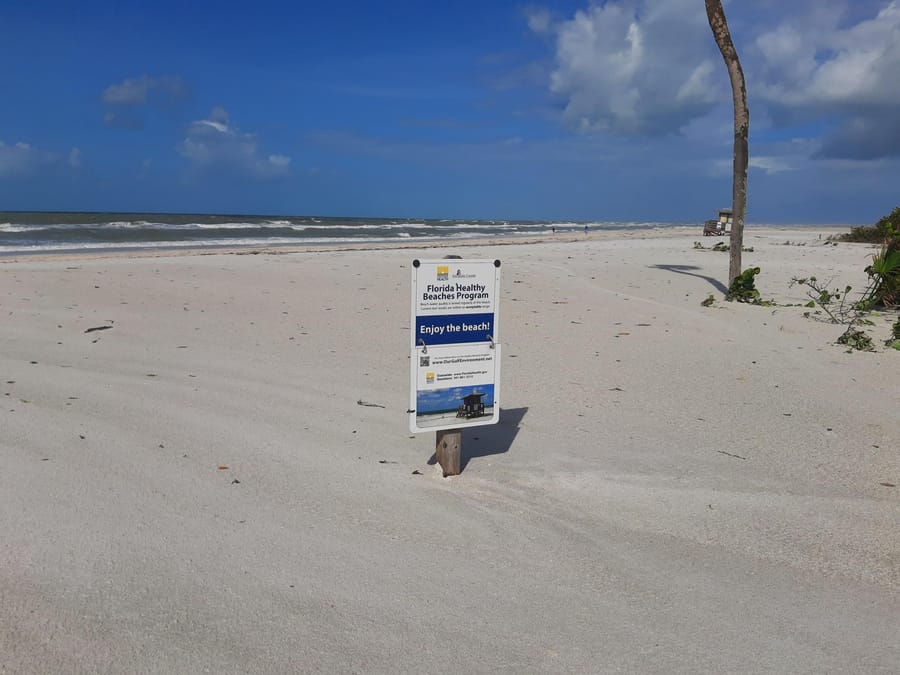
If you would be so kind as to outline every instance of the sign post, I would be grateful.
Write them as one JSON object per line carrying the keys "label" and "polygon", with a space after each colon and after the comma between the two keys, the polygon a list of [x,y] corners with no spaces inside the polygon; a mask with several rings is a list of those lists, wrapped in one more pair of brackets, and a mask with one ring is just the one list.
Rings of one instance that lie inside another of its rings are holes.
{"label": "sign post", "polygon": [[412,433],[436,431],[436,455],[446,476],[458,474],[460,469],[461,428],[491,424],[499,421],[500,365],[499,312],[500,260],[443,259],[439,260],[414,260],[412,269],[411,328],[411,349],[409,424]]}

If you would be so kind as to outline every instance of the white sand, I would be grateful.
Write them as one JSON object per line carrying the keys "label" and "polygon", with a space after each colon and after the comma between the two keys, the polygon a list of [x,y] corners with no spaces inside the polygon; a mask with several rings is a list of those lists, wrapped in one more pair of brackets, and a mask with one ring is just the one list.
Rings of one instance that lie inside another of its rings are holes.
{"label": "white sand", "polygon": [[[279,254],[0,260],[0,669],[12,672],[513,672],[895,672],[900,659],[900,486],[899,444],[900,352],[849,353],[833,343],[841,328],[803,317],[804,307],[755,307],[721,302],[728,254],[692,249],[717,240],[679,232],[594,236],[522,245]],[[504,347],[501,425],[465,431],[463,475],[444,480],[431,464],[434,434],[407,434],[409,262],[450,253],[503,260],[502,329]],[[868,247],[826,245],[818,230],[749,230],[743,266],[759,265],[762,295],[783,304],[805,299],[789,278],[813,274],[862,289]],[[885,314],[870,331],[882,341],[896,315]],[[720,300],[706,309],[699,302],[712,292]]]}

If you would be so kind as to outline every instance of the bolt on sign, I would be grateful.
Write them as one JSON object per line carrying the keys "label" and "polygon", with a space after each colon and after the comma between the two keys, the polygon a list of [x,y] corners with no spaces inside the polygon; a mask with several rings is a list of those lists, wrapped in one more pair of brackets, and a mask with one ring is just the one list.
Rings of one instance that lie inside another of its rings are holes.
{"label": "bolt on sign", "polygon": [[499,419],[500,369],[499,310],[500,260],[443,259],[439,260],[414,260],[412,269],[410,401],[409,410],[410,429],[413,433],[446,430],[497,423]]}

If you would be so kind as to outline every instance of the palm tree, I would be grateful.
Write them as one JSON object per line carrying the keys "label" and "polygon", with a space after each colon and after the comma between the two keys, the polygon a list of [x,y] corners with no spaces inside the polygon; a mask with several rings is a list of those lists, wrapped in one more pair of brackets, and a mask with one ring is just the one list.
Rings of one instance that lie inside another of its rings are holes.
{"label": "palm tree", "polygon": [[747,200],[747,178],[749,154],[748,145],[749,119],[745,81],[741,64],[730,34],[721,0],[705,0],[706,10],[709,24],[727,68],[731,84],[733,99],[734,123],[733,175],[732,198],[733,220],[730,243],[729,286],[741,273],[741,258],[744,220]]}

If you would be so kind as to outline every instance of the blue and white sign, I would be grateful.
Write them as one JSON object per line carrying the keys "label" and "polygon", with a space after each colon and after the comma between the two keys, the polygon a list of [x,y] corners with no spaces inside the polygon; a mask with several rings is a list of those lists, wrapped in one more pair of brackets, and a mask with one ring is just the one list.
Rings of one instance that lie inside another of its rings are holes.
{"label": "blue and white sign", "polygon": [[412,269],[410,403],[410,430],[414,432],[435,431],[496,423],[499,419],[499,384],[500,362],[499,315],[500,260],[482,260],[442,259],[444,260],[414,260]]}
{"label": "blue and white sign", "polygon": [[416,317],[416,330],[417,342],[422,341],[426,344],[450,344],[474,342],[490,342],[494,335],[494,313],[482,313],[469,315],[463,314],[422,316]]}

